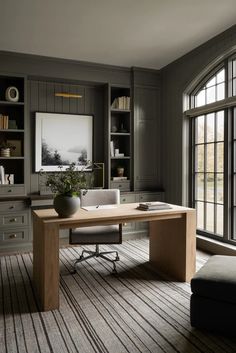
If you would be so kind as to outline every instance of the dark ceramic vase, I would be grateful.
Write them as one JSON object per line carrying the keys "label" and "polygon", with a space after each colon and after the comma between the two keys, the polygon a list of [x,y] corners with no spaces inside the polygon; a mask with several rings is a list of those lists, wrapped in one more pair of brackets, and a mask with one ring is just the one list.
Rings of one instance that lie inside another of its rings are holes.
{"label": "dark ceramic vase", "polygon": [[75,196],[59,195],[57,195],[54,199],[54,207],[60,218],[67,218],[72,216],[72,215],[76,213],[80,206],[80,198]]}

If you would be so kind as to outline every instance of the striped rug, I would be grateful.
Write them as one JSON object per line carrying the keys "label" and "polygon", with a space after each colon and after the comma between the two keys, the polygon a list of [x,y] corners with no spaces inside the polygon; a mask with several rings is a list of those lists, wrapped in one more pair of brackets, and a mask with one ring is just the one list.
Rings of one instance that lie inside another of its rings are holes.
{"label": "striped rug", "polygon": [[[118,246],[102,246],[102,250],[114,249],[119,250],[120,260],[117,266],[119,274],[116,276],[110,275],[111,265],[102,259],[92,259],[87,262],[79,264],[79,272],[73,276],[69,272],[72,268],[73,260],[81,253],[81,248],[68,248],[60,250],[60,309],[48,312],[39,312],[34,298],[31,281],[32,271],[32,253],[1,257],[0,348],[0,353],[33,353],[40,352],[71,353],[75,352],[86,353],[112,353],[181,352],[185,353],[210,352],[219,353],[236,352],[236,341],[206,333],[191,328],[189,321],[189,307],[190,289],[189,284],[172,282],[164,280],[153,271],[148,263],[148,239],[128,241]],[[199,267],[207,260],[202,254],[198,254],[197,266]]]}

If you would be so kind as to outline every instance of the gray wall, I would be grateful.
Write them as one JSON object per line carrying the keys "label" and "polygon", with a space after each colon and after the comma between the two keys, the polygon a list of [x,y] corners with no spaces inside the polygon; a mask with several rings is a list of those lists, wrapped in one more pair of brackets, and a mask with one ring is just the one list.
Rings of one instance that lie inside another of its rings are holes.
{"label": "gray wall", "polygon": [[187,178],[184,166],[187,162],[186,148],[184,140],[188,125],[184,124],[183,113],[183,93],[194,78],[200,74],[211,62],[236,45],[236,25],[210,40],[166,67],[162,71],[162,97],[161,95],[162,106],[161,135],[162,139],[161,143],[162,147],[162,180],[163,186],[166,192],[166,201],[176,204],[180,204],[185,203],[184,190]]}

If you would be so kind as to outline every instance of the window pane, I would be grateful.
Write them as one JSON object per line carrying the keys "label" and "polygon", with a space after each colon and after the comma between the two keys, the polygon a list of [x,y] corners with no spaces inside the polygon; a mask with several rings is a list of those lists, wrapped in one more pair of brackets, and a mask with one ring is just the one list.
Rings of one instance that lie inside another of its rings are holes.
{"label": "window pane", "polygon": [[206,104],[205,95],[205,90],[201,90],[195,97],[195,106],[198,107]]}
{"label": "window pane", "polygon": [[216,140],[219,141],[223,141],[224,139],[224,111],[221,111],[216,113],[216,120],[217,118],[216,122],[217,126],[216,127]]}
{"label": "window pane", "polygon": [[221,143],[217,143],[216,146],[217,159],[216,162],[217,163],[216,167],[216,171],[219,172],[223,172],[224,168],[224,146],[223,142]]}
{"label": "window pane", "polygon": [[196,146],[196,171],[200,172],[204,172],[204,145],[198,145],[200,146]]}
{"label": "window pane", "polygon": [[236,77],[236,60],[233,60],[232,63],[232,71],[233,77]]}
{"label": "window pane", "polygon": [[207,120],[207,142],[211,142],[214,141],[215,124],[215,114],[213,113],[211,114],[207,114],[206,118]]}
{"label": "window pane", "polygon": [[206,91],[206,103],[208,104],[216,101],[216,90],[214,85],[213,87],[207,88]]}
{"label": "window pane", "polygon": [[217,205],[217,208],[216,213],[217,211],[216,220],[216,232],[217,234],[222,236],[223,234],[223,205]]}
{"label": "window pane", "polygon": [[196,200],[202,200],[203,202],[204,198],[204,174],[202,173],[197,173],[195,179],[195,191],[196,195],[195,196]]}
{"label": "window pane", "polygon": [[196,118],[196,143],[203,143],[204,141],[204,116],[200,116]]}
{"label": "window pane", "polygon": [[219,71],[217,75],[216,74],[217,83],[219,83],[225,81],[225,69],[221,69],[223,70]]}
{"label": "window pane", "polygon": [[207,147],[207,154],[206,159],[207,157],[206,167],[206,171],[209,172],[214,172],[214,143],[209,143],[211,144],[207,144],[206,149]]}
{"label": "window pane", "polygon": [[206,175],[207,181],[206,185],[207,189],[206,195],[207,201],[215,202],[214,201],[214,174],[212,173],[207,173]]}
{"label": "window pane", "polygon": [[236,79],[233,79],[233,95],[236,95]]}
{"label": "window pane", "polygon": [[196,202],[196,209],[197,213],[196,211],[197,221],[197,228],[200,229],[204,229],[204,203],[202,202]]}
{"label": "window pane", "polygon": [[226,84],[222,83],[218,85],[217,86],[217,101],[225,98],[225,85]]}
{"label": "window pane", "polygon": [[210,79],[206,85],[206,87],[209,87],[217,85],[216,84],[216,76],[214,76],[214,77]]}
{"label": "window pane", "polygon": [[214,232],[214,204],[207,203],[206,206],[206,230],[210,232]]}
{"label": "window pane", "polygon": [[216,185],[217,183],[216,188],[217,188],[216,197],[217,198],[216,202],[219,203],[223,204],[224,200],[224,192],[223,194],[224,186],[224,175],[222,174],[217,174],[216,179]]}

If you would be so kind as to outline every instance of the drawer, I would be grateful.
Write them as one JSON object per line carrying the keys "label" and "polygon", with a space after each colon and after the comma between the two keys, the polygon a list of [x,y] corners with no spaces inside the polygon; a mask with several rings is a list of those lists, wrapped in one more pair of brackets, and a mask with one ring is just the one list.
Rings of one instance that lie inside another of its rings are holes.
{"label": "drawer", "polygon": [[119,189],[121,191],[130,191],[130,181],[111,181],[110,184],[110,188],[113,189]]}
{"label": "drawer", "polygon": [[23,241],[27,241],[29,238],[29,230],[27,229],[11,229],[13,230],[9,230],[1,232],[0,233],[0,241],[3,242],[7,242],[9,243]]}
{"label": "drawer", "polygon": [[10,185],[1,185],[0,188],[0,196],[2,196],[23,195],[25,194],[25,188],[24,186]]}
{"label": "drawer", "polygon": [[28,212],[24,212],[24,213],[11,214],[1,215],[0,218],[0,226],[15,226],[21,226],[28,225]]}
{"label": "drawer", "polygon": [[132,203],[136,201],[135,199],[135,195],[133,194],[121,194],[120,197],[120,202],[121,204],[126,203]]}
{"label": "drawer", "polygon": [[27,207],[25,201],[0,201],[0,212],[3,213],[9,213],[18,211],[22,211],[26,209]]}
{"label": "drawer", "polygon": [[139,202],[157,201],[162,201],[162,193],[141,193],[136,195],[136,201]]}

